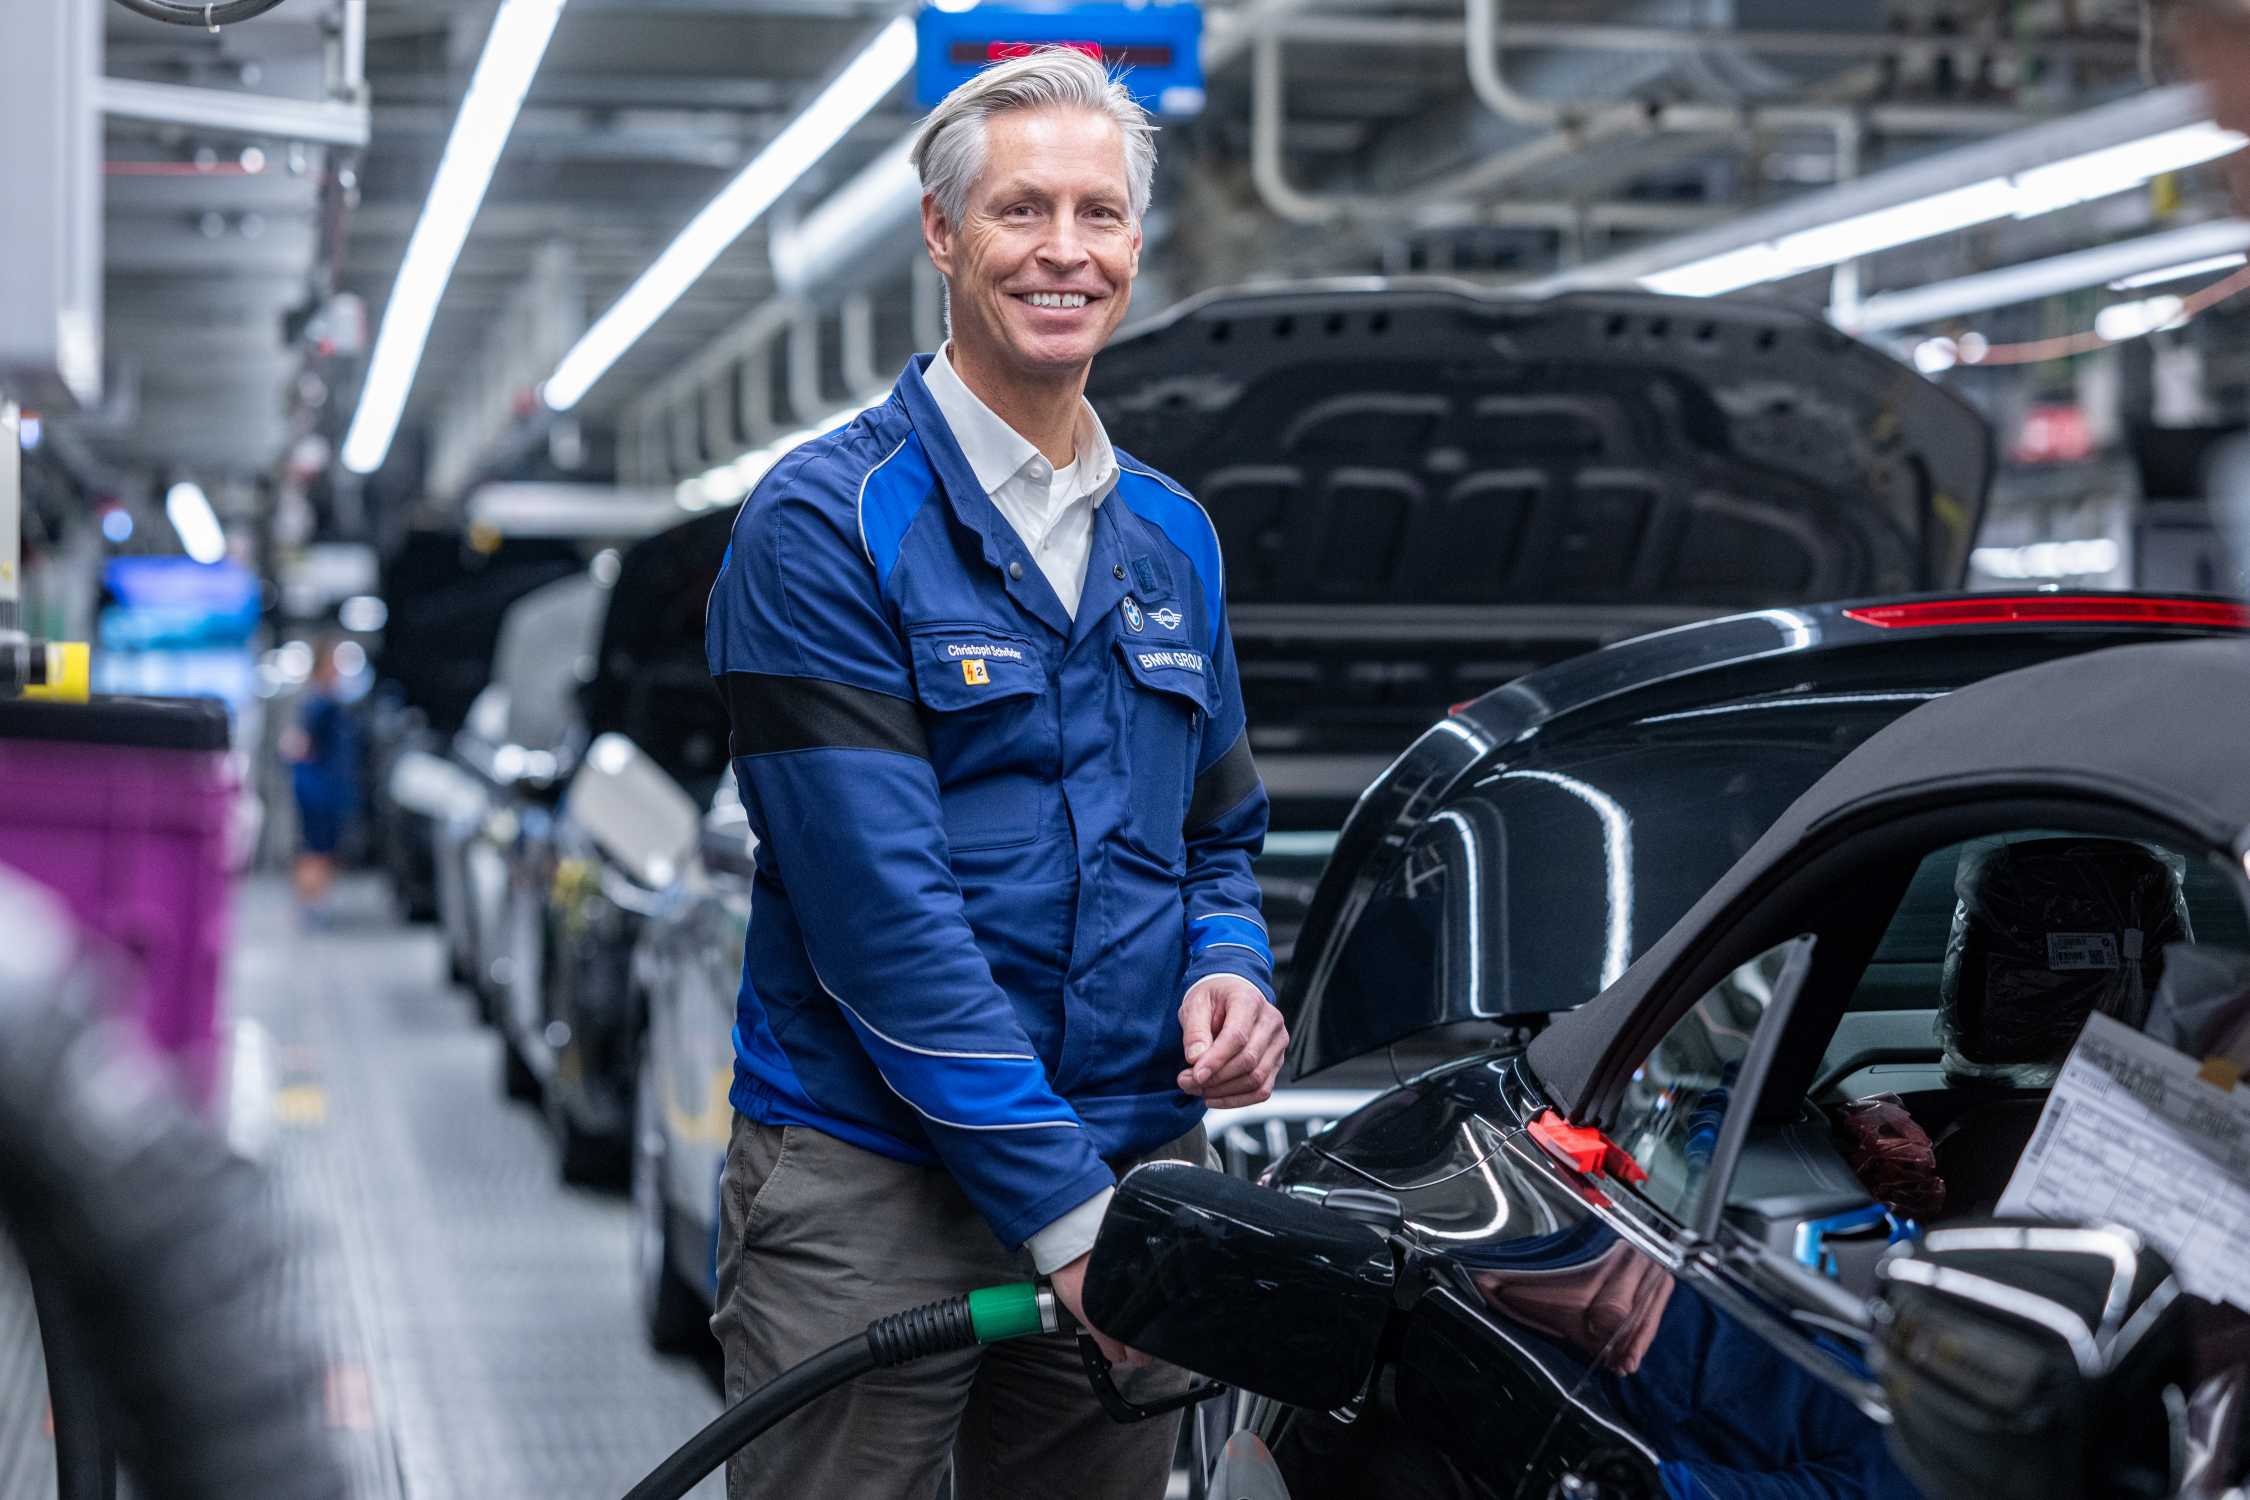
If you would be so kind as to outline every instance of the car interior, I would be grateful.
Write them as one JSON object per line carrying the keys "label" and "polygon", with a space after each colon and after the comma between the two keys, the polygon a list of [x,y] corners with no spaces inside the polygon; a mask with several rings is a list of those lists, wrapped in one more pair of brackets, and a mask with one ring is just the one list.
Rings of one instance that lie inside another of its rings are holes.
{"label": "car interior", "polygon": [[[1778,1254],[1863,1295],[1874,1289],[1873,1265],[1893,1240],[1935,1224],[1992,1213],[2039,1123],[2049,1090],[2087,1018],[2098,1011],[2140,1029],[2160,999],[2167,955],[2186,943],[2224,954],[2250,954],[2250,919],[2227,871],[2148,840],[2029,828],[1950,844],[1921,859],[1842,1007],[1825,1016],[1820,993],[1836,988],[1833,971],[1807,983],[1791,1015],[1826,1031],[1809,1090],[1795,1101],[1769,1099],[1747,1131],[1726,1186],[1722,1219]],[[1650,1175],[1641,1194],[1682,1218],[1705,1187],[1737,1081],[1779,978],[1785,944],[1730,972],[1668,1033],[1633,1079],[1616,1134]]]}

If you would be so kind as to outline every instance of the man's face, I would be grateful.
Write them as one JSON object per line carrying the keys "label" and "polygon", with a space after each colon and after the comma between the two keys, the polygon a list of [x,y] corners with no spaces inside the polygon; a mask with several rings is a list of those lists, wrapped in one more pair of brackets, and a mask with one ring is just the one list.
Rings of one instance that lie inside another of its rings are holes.
{"label": "man's face", "polygon": [[986,120],[984,168],[969,193],[961,225],[949,225],[931,198],[923,206],[925,240],[933,261],[949,282],[954,345],[973,363],[1018,376],[1069,375],[1084,371],[1124,318],[1143,239],[1133,215],[1121,132],[1109,117],[1087,111],[1010,111]]}

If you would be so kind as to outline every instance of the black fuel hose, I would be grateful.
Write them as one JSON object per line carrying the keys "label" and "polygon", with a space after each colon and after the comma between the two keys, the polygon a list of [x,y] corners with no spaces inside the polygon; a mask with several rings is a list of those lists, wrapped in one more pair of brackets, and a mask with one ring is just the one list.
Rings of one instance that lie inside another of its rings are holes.
{"label": "black fuel hose", "polygon": [[1070,1326],[1052,1293],[1028,1282],[980,1289],[884,1317],[857,1334],[796,1365],[722,1413],[635,1486],[624,1500],[680,1500],[703,1478],[776,1423],[825,1394],[869,1372],[939,1354]]}
{"label": "black fuel hose", "polygon": [[213,0],[213,4],[192,3],[188,0],[115,0],[123,7],[146,18],[171,24],[213,28],[248,20],[276,8],[283,0]]}

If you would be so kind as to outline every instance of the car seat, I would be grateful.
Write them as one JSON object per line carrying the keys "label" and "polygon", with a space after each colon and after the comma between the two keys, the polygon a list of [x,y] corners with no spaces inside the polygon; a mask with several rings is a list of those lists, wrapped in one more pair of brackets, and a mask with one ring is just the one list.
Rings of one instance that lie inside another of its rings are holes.
{"label": "car seat", "polygon": [[2191,938],[2177,859],[2136,841],[2092,836],[1980,841],[1964,850],[1955,879],[1956,908],[1940,984],[1938,1025],[1948,1089],[1906,1096],[1903,1102],[1932,1136],[1949,1216],[1987,1212],[1996,1203],[2038,1123],[2048,1090],[2089,1017],[2099,1011],[2137,1028],[2143,1023],[2169,946]]}

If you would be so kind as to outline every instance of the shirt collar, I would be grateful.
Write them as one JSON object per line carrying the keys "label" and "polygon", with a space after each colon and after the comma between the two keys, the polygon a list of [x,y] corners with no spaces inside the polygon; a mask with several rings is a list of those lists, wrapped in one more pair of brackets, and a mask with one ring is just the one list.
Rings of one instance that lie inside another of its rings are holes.
{"label": "shirt collar", "polygon": [[[1037,448],[1000,418],[966,384],[949,363],[949,342],[936,353],[924,371],[924,383],[984,492],[991,496],[1042,456]],[[1097,413],[1081,398],[1076,431],[1077,492],[1106,498],[1106,488],[1116,468],[1114,452]]]}

